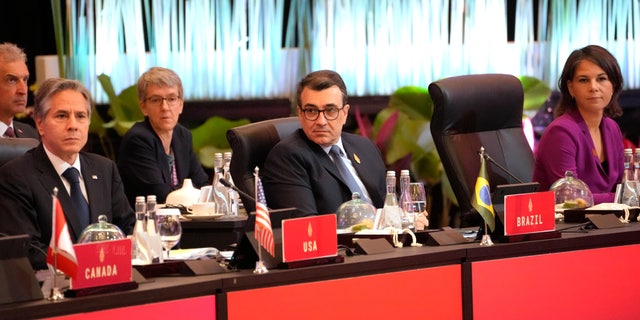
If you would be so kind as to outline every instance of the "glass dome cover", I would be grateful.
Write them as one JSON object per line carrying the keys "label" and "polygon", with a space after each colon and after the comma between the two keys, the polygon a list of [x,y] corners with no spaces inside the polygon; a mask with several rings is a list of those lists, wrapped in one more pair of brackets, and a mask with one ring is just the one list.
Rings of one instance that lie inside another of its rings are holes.
{"label": "glass dome cover", "polygon": [[368,202],[361,199],[359,192],[354,192],[351,200],[345,202],[339,206],[336,212],[337,216],[337,229],[349,229],[349,231],[356,232],[365,229],[373,229],[373,223],[376,211],[375,207]]}
{"label": "glass dome cover", "polygon": [[107,222],[107,215],[99,215],[97,223],[87,226],[83,231],[77,243],[85,243],[101,241],[114,240],[124,239],[125,237],[124,233],[115,225]]}
{"label": "glass dome cover", "polygon": [[551,185],[550,190],[554,191],[555,195],[556,208],[567,209],[584,208],[594,206],[593,196],[588,186],[582,180],[575,178],[572,171],[566,171],[564,177],[556,181]]}

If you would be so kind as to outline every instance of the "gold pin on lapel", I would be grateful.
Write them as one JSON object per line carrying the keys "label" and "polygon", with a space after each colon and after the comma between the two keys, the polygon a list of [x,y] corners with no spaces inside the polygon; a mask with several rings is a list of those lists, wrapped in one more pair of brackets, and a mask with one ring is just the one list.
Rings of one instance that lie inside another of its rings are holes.
{"label": "gold pin on lapel", "polygon": [[361,163],[361,160],[360,159],[356,153],[354,153],[353,156],[355,161],[359,164]]}
{"label": "gold pin on lapel", "polygon": [[98,179],[97,175],[93,175],[90,177],[94,180],[98,180]]}

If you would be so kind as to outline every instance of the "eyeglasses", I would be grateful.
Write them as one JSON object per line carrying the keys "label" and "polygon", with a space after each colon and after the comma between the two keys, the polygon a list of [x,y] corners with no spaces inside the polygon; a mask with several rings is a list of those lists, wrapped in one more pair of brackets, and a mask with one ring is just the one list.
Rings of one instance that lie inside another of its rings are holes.
{"label": "eyeglasses", "polygon": [[323,114],[326,120],[334,120],[338,118],[340,111],[344,110],[344,106],[340,108],[336,107],[332,107],[321,110],[313,108],[301,109],[302,112],[305,118],[310,121],[314,121],[318,119],[320,113],[324,113]]}
{"label": "eyeglasses", "polygon": [[150,97],[145,99],[145,103],[146,102],[151,106],[161,106],[164,101],[166,101],[168,105],[172,107],[177,105],[181,99],[180,98],[179,96],[171,96],[164,98],[166,97],[156,96],[152,96]]}

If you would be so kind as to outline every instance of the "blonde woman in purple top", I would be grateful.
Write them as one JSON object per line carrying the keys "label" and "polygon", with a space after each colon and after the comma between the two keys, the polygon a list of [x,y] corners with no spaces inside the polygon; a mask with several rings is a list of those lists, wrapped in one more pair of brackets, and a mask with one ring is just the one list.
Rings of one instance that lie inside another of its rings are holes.
{"label": "blonde woman in purple top", "polygon": [[533,180],[540,183],[540,190],[548,190],[552,183],[563,177],[567,170],[574,171],[574,176],[584,181],[589,187],[594,196],[594,203],[613,202],[616,185],[621,182],[623,174],[623,138],[619,127],[613,119],[621,115],[622,110],[617,101],[623,85],[623,80],[618,62],[609,51],[599,46],[591,45],[572,52],[566,62],[558,83],[562,96],[554,114],[555,118],[545,130],[536,151],[536,159]]}

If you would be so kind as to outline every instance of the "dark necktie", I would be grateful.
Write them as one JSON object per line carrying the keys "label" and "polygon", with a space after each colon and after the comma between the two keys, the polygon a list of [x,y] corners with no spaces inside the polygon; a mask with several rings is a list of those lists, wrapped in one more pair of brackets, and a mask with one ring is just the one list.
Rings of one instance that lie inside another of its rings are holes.
{"label": "dark necktie", "polygon": [[354,192],[358,192],[362,200],[368,201],[365,194],[364,194],[351,173],[344,162],[341,157],[342,151],[337,145],[333,145],[331,148],[329,153],[333,159],[337,167],[340,174],[352,193]]}
{"label": "dark necktie", "polygon": [[90,218],[89,208],[87,203],[82,193],[79,182],[79,173],[77,169],[73,167],[69,167],[62,175],[70,184],[70,195],[74,209],[80,223],[82,230],[88,226]]}
{"label": "dark necktie", "polygon": [[7,127],[6,132],[5,130],[4,136],[7,137],[15,138],[15,136],[14,131],[12,127]]}

